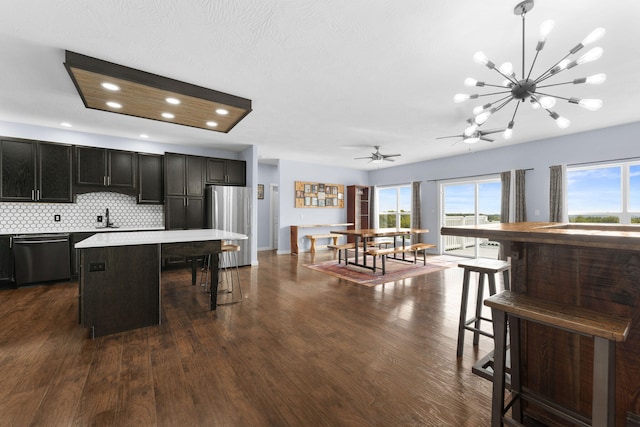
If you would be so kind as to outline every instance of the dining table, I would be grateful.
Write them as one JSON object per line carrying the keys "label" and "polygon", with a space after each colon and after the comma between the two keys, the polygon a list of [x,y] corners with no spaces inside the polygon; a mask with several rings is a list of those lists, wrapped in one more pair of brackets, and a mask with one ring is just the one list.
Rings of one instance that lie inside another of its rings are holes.
{"label": "dining table", "polygon": [[[413,228],[369,228],[367,229],[362,229],[332,230],[331,233],[344,235],[353,237],[355,242],[355,256],[353,261],[347,261],[347,264],[374,270],[373,266],[367,264],[367,246],[372,247],[374,239],[384,237],[392,237],[394,248],[397,244],[397,237],[402,237],[401,242],[402,246],[405,246],[406,239],[414,235],[428,233],[429,229]],[[413,260],[406,260],[403,251],[402,258],[392,257],[390,258],[402,261],[409,261],[413,262]],[[362,261],[359,260],[360,249],[362,249]]]}

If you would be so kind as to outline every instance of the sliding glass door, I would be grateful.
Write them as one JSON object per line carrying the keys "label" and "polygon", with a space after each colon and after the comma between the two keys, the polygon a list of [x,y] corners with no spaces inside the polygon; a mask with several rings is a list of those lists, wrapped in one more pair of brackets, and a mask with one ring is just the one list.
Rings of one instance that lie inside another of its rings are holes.
{"label": "sliding glass door", "polygon": [[[494,222],[500,222],[501,186],[499,177],[490,179],[440,184],[442,226],[451,226],[484,224]],[[479,257],[497,259],[499,245],[486,239],[479,239],[467,237],[447,236],[441,236],[443,253],[447,254],[474,258]]]}

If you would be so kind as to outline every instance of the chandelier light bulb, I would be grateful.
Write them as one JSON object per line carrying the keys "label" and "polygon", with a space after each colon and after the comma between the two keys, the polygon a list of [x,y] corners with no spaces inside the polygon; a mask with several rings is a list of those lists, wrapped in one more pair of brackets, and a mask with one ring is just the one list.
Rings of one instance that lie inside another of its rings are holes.
{"label": "chandelier light bulb", "polygon": [[474,94],[472,95],[459,93],[454,96],[454,102],[456,103],[460,103],[466,101],[470,99],[476,99],[478,98],[478,94]]}
{"label": "chandelier light bulb", "polygon": [[476,86],[478,83],[479,82],[475,79],[471,78],[466,78],[464,81],[464,85],[470,87]]}
{"label": "chandelier light bulb", "polygon": [[590,33],[581,43],[584,47],[595,42],[599,40],[604,36],[606,32],[604,28],[600,27],[601,28],[597,28]]}
{"label": "chandelier light bulb", "polygon": [[558,63],[550,72],[551,75],[555,74],[567,68],[568,66],[571,62],[569,59],[564,59]]}
{"label": "chandelier light bulb", "polygon": [[469,137],[475,133],[477,132],[478,127],[476,124],[472,124],[472,125],[466,128],[463,133],[465,137]]}
{"label": "chandelier light bulb", "polygon": [[513,71],[513,64],[510,62],[506,62],[502,64],[501,64],[499,68],[499,70],[502,74],[507,76],[511,76],[514,74]]}
{"label": "chandelier light bulb", "polygon": [[576,60],[567,65],[567,68],[571,68],[576,65],[579,65],[594,61],[600,58],[603,54],[603,49],[599,47],[595,47],[586,53]]}
{"label": "chandelier light bulb", "polygon": [[503,134],[503,138],[505,139],[509,139],[512,137],[513,133],[514,122],[512,121],[510,121],[508,125]]}
{"label": "chandelier light bulb", "polygon": [[602,73],[600,73],[587,77],[585,83],[590,84],[594,84],[598,85],[603,83],[606,79],[606,74]]}
{"label": "chandelier light bulb", "polygon": [[598,99],[588,99],[570,98],[568,102],[576,104],[590,111],[596,111],[601,108],[603,104],[602,100]]}
{"label": "chandelier light bulb", "polygon": [[539,103],[543,108],[548,109],[552,108],[554,107],[556,103],[556,99],[554,97],[548,96],[544,96],[539,99]]}
{"label": "chandelier light bulb", "polygon": [[479,114],[475,117],[474,121],[477,125],[481,125],[485,123],[491,115],[492,113],[492,111],[486,111],[484,112]]}
{"label": "chandelier light bulb", "polygon": [[540,103],[537,101],[532,97],[533,98],[530,98],[531,105],[534,110],[540,109],[541,107]]}
{"label": "chandelier light bulb", "polygon": [[474,61],[482,65],[487,65],[489,61],[488,57],[483,53],[483,52],[479,51],[475,53],[473,57]]}
{"label": "chandelier light bulb", "polygon": [[486,105],[481,105],[474,107],[473,111],[472,109],[474,115],[477,115],[484,111],[485,109],[490,108],[491,104],[484,104]]}
{"label": "chandelier light bulb", "polygon": [[544,43],[551,32],[553,30],[555,23],[553,20],[546,20],[541,24],[540,29],[539,38],[539,42],[540,42]]}
{"label": "chandelier light bulb", "polygon": [[559,128],[563,129],[567,128],[570,124],[569,120],[561,116],[559,116],[556,112],[550,111],[550,116],[554,119],[556,123]]}

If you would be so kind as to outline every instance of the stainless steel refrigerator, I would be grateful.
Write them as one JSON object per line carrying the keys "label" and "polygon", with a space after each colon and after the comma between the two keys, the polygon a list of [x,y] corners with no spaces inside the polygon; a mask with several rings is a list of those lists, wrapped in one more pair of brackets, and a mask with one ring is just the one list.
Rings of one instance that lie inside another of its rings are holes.
{"label": "stainless steel refrigerator", "polygon": [[[231,243],[240,245],[240,250],[237,254],[238,266],[242,266],[251,265],[251,242],[252,238],[251,234],[251,188],[247,187],[217,186],[208,186],[205,193],[207,224],[208,228],[218,229],[247,235],[250,239],[234,241]],[[224,267],[235,266],[231,257],[231,263],[224,263],[220,265]]]}

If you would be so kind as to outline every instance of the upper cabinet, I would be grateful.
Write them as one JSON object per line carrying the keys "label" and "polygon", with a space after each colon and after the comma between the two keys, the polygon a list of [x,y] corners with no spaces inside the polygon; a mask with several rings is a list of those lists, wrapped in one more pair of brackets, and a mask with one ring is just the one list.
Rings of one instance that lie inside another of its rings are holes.
{"label": "upper cabinet", "polygon": [[163,157],[160,155],[146,154],[138,153],[138,203],[143,204],[162,204],[164,200],[163,177]]}
{"label": "upper cabinet", "polygon": [[17,139],[1,139],[0,144],[0,201],[27,202],[72,202],[72,194],[71,179],[72,163],[71,146],[67,145]]}
{"label": "upper cabinet", "polygon": [[136,153],[132,152],[90,147],[84,147],[76,146],[76,192],[103,191],[116,191],[134,195],[137,192],[135,187],[136,167]]}
{"label": "upper cabinet", "polygon": [[222,159],[214,158],[206,158],[206,184],[217,184],[233,186],[246,186],[246,162],[239,160]]}
{"label": "upper cabinet", "polygon": [[204,183],[203,176],[204,158],[196,156],[192,156],[172,153],[165,153],[165,188],[167,196],[183,196],[204,197]]}

